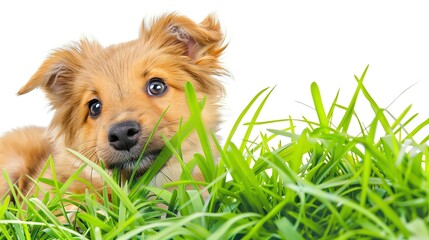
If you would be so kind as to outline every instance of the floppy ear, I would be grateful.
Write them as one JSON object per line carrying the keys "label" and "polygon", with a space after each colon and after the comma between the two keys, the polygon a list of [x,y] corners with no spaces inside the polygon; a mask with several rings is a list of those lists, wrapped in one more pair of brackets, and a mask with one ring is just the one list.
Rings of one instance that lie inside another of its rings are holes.
{"label": "floppy ear", "polygon": [[140,38],[151,45],[165,50],[172,54],[177,54],[188,57],[190,64],[186,70],[201,84],[203,91],[215,94],[220,94],[224,91],[221,83],[211,76],[216,75],[223,75],[228,73],[220,64],[219,58],[225,48],[223,35],[219,23],[214,15],[208,15],[199,25],[186,17],[175,14],[169,14],[161,17],[152,22],[152,26],[147,27],[143,22],[141,30]]}
{"label": "floppy ear", "polygon": [[37,71],[23,87],[19,90],[18,95],[21,95],[29,92],[38,87],[44,90],[54,107],[58,104],[61,104],[64,99],[66,99],[71,92],[72,83],[76,75],[80,70],[85,57],[84,53],[85,49],[89,47],[90,43],[85,40],[80,41],[80,42],[66,48],[57,50],[50,55],[42,64]]}
{"label": "floppy ear", "polygon": [[[161,17],[154,21],[148,30],[143,22],[141,32],[141,37],[148,41],[150,41],[154,44],[158,44],[162,47],[178,45],[182,46],[182,54],[188,56],[196,64],[200,64],[204,65],[208,62],[216,63],[217,58],[221,55],[226,46],[222,46],[224,41],[224,37],[221,31],[220,25],[215,16],[213,15],[209,15],[199,24],[197,24],[188,18],[186,17],[175,14],[169,14]],[[217,64],[215,67],[221,68]]]}

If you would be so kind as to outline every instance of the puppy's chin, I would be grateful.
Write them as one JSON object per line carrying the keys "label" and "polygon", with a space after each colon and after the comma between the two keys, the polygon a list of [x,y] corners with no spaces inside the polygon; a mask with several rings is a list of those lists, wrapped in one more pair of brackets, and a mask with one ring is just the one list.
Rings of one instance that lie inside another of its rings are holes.
{"label": "puppy's chin", "polygon": [[137,146],[128,151],[115,151],[107,155],[111,155],[103,158],[102,158],[107,169],[112,170],[119,170],[122,176],[129,178],[135,171],[135,177],[139,177],[143,175],[152,165],[160,153],[162,148],[159,149],[147,150],[142,154],[141,147],[139,149]]}

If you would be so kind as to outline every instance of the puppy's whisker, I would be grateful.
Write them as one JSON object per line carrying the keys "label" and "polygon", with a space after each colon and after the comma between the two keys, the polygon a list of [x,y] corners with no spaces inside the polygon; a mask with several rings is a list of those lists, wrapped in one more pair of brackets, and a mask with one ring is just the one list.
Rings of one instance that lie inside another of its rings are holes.
{"label": "puppy's whisker", "polygon": [[80,145],[83,145],[88,143],[97,142],[98,139],[96,138],[94,139],[87,139],[84,141],[80,142]]}
{"label": "puppy's whisker", "polygon": [[171,182],[173,181],[172,178],[168,177],[171,175],[171,171],[170,170],[170,174],[168,174],[164,173],[164,170],[162,170],[167,168],[163,168],[160,172],[159,174],[161,174],[165,181],[166,179],[166,182]]}

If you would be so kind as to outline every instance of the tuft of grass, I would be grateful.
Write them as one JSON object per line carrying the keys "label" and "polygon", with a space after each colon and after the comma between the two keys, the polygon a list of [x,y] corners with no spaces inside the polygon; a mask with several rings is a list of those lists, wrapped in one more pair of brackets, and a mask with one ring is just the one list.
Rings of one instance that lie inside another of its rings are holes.
{"label": "tuft of grass", "polygon": [[[104,190],[99,193],[72,194],[67,192],[67,188],[72,181],[82,181],[76,172],[66,183],[60,183],[52,179],[35,179],[36,185],[43,183],[53,186],[53,194],[43,193],[44,198],[25,197],[9,182],[13,196],[22,198],[23,202],[12,203],[9,197],[4,197],[0,205],[0,239],[350,239],[429,239],[429,199],[428,195],[429,161],[428,134],[421,142],[413,137],[426,131],[429,119],[414,125],[415,115],[409,116],[411,106],[406,108],[398,117],[379,106],[363,84],[367,68],[360,77],[355,77],[357,85],[356,90],[349,103],[344,105],[338,102],[339,92],[329,106],[316,83],[311,84],[311,92],[317,119],[293,119],[258,121],[262,110],[272,90],[264,89],[254,97],[239,116],[224,144],[220,144],[213,134],[207,133],[201,114],[205,101],[198,102],[193,86],[189,83],[185,86],[191,117],[180,128],[172,140],[165,139],[166,146],[153,166],[138,181],[121,183],[117,174],[112,175],[77,152],[69,150],[101,175],[110,191]],[[182,162],[183,173],[179,181],[167,184],[164,188],[157,188],[148,184],[172,154]],[[192,131],[197,131],[203,151],[195,154],[191,161],[184,161],[180,145]],[[283,129],[268,129],[264,132],[254,133],[255,126],[274,122],[284,124]],[[362,102],[368,103],[373,112],[356,113],[355,105]],[[199,167],[204,177],[204,182],[195,181],[190,174],[195,167]],[[79,210],[72,220],[66,214],[68,205],[75,205]],[[231,141],[240,128],[246,128],[241,143]],[[371,122],[363,122],[358,116],[372,114]],[[348,132],[356,125],[361,132],[355,136]],[[57,216],[65,216],[67,224],[62,224]],[[45,168],[54,168],[51,159]],[[250,115],[250,122],[244,123],[243,118]],[[217,147],[217,153],[213,152],[212,144]],[[90,183],[84,182],[90,190]]]}

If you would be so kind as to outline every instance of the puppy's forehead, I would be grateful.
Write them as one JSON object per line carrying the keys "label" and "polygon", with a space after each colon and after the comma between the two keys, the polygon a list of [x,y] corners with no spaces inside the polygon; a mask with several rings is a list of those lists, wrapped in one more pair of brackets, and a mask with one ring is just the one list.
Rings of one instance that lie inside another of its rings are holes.
{"label": "puppy's forehead", "polygon": [[170,53],[164,49],[155,47],[142,41],[132,41],[124,43],[110,46],[92,57],[86,64],[86,73],[93,74],[106,78],[107,81],[122,82],[127,78],[146,77],[150,77],[151,72],[164,69],[166,71],[176,71],[185,68],[183,59],[179,56]]}
{"label": "puppy's forehead", "polygon": [[102,50],[104,51],[97,54],[91,59],[88,61],[87,70],[106,77],[110,79],[116,79],[124,77],[129,74],[133,67],[140,62],[148,51],[142,44],[138,44],[134,42],[122,43],[124,44],[113,45]]}

